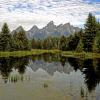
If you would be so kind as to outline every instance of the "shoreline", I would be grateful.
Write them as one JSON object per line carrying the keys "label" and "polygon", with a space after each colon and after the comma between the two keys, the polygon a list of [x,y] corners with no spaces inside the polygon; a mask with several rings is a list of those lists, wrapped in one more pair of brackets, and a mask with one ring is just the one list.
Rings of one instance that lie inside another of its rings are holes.
{"label": "shoreline", "polygon": [[15,51],[9,52],[11,51],[0,52],[0,57],[21,57],[35,55],[39,55],[47,53],[55,54],[59,54],[64,57],[69,57],[78,58],[89,59],[100,58],[100,53],[95,53],[89,52],[85,53],[87,52],[80,52],[80,53],[73,51],[68,51],[54,50],[45,50],[37,49],[33,49],[29,51]]}

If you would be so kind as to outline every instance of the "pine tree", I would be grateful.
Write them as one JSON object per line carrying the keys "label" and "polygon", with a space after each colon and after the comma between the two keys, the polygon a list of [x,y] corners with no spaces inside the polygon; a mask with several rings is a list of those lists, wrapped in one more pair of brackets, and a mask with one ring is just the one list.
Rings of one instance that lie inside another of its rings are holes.
{"label": "pine tree", "polygon": [[21,32],[15,32],[13,36],[14,40],[15,50],[29,50],[29,43],[24,30],[19,31]]}
{"label": "pine tree", "polygon": [[67,48],[67,40],[65,36],[63,36],[60,38],[60,42],[59,46],[60,50],[65,51]]}
{"label": "pine tree", "polygon": [[94,41],[97,31],[97,24],[95,16],[94,16],[90,13],[89,13],[85,26],[85,33],[83,37],[83,45],[84,51],[89,52],[93,51],[93,45]]}
{"label": "pine tree", "polygon": [[93,48],[93,52],[97,52],[95,53],[99,52],[100,54],[100,23],[97,23],[98,27],[97,26],[98,30],[98,31],[95,38]]}
{"label": "pine tree", "polygon": [[79,42],[76,49],[76,52],[83,52],[83,34],[84,34],[82,29],[78,32],[77,36],[79,36]]}
{"label": "pine tree", "polygon": [[2,30],[0,36],[0,50],[4,51],[8,51],[11,50],[11,36],[10,31],[8,27],[7,23],[4,23],[3,28],[2,26]]}
{"label": "pine tree", "polygon": [[81,38],[76,49],[76,52],[82,52],[83,50],[83,45],[82,40]]}
{"label": "pine tree", "polygon": [[67,46],[68,46],[68,50],[72,50],[72,51],[76,50],[78,44],[80,39],[78,34],[76,32],[74,35],[70,36],[68,40],[69,40]]}
{"label": "pine tree", "polygon": [[32,44],[32,49],[36,49],[37,47],[37,43],[35,39],[33,37],[32,41],[31,46]]}

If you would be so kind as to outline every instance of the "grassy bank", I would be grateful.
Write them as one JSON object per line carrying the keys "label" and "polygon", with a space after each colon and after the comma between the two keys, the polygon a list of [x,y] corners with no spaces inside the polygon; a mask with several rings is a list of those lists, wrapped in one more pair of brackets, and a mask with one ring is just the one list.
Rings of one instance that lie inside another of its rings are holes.
{"label": "grassy bank", "polygon": [[68,51],[63,51],[62,54],[62,56],[69,57],[81,58],[86,59],[96,58],[100,58],[100,53],[95,53],[89,52],[85,53],[87,52],[76,53],[78,52]]}
{"label": "grassy bank", "polygon": [[83,52],[79,53],[72,51],[67,51],[53,50],[44,50],[34,49],[30,51],[20,51],[6,52],[0,52],[0,57],[12,57],[10,56],[15,57],[27,56],[32,55],[38,55],[46,53],[58,54],[58,53],[65,57],[69,57],[82,58],[86,59],[93,58],[100,58],[100,54],[99,53],[95,53],[87,52],[89,53]]}
{"label": "grassy bank", "polygon": [[60,50],[42,50],[34,49],[30,51],[20,51],[6,52],[0,52],[0,57],[19,57],[33,55],[38,55],[46,53],[52,53],[57,54],[55,53],[60,53]]}

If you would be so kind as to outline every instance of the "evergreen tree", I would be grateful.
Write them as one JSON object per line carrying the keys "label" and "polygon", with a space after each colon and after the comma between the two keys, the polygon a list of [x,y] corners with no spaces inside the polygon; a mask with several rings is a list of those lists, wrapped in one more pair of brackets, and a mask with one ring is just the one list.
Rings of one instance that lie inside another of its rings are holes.
{"label": "evergreen tree", "polygon": [[93,51],[93,45],[94,41],[97,31],[97,24],[95,16],[94,16],[90,13],[89,13],[85,26],[85,33],[83,37],[83,45],[84,51],[89,52]]}
{"label": "evergreen tree", "polygon": [[32,44],[32,49],[37,49],[37,42],[33,37],[32,41],[31,46]]}
{"label": "evergreen tree", "polygon": [[97,23],[98,27],[97,26],[98,30],[98,31],[95,38],[93,48],[93,52],[99,52],[100,54],[100,23]]}
{"label": "evergreen tree", "polygon": [[79,36],[79,42],[76,49],[76,52],[82,52],[83,50],[83,40],[82,42],[83,38],[83,34],[84,34],[82,29],[78,32],[77,36]]}
{"label": "evergreen tree", "polygon": [[81,38],[76,49],[76,52],[82,52],[83,50],[83,45],[82,40]]}
{"label": "evergreen tree", "polygon": [[42,40],[38,39],[36,43],[36,48],[38,49],[42,49]]}
{"label": "evergreen tree", "polygon": [[2,30],[0,36],[0,50],[4,51],[8,51],[11,50],[11,44],[12,46],[11,37],[10,31],[7,24],[8,23],[4,23],[3,28],[2,26]]}
{"label": "evergreen tree", "polygon": [[72,51],[76,50],[78,44],[80,39],[78,34],[76,32],[75,34],[69,37],[67,46],[67,50],[72,50]]}
{"label": "evergreen tree", "polygon": [[67,47],[67,40],[65,36],[61,36],[60,41],[59,47],[61,49],[59,50],[66,51]]}
{"label": "evergreen tree", "polygon": [[53,49],[55,43],[54,42],[52,37],[49,37],[43,40],[43,44],[42,44],[44,49]]}
{"label": "evergreen tree", "polygon": [[24,30],[19,31],[21,32],[15,32],[13,36],[14,40],[14,44],[15,46],[14,45],[15,50],[29,50],[29,46],[28,39],[27,38]]}

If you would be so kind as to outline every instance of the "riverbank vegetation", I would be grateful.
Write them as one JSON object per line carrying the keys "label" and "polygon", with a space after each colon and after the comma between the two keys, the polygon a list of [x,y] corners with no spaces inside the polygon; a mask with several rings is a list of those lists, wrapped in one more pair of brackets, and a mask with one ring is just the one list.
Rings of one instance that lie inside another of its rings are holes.
{"label": "riverbank vegetation", "polygon": [[24,51],[14,51],[8,52],[10,51],[0,52],[0,57],[20,57],[25,56],[36,55],[47,54],[45,53],[54,54],[61,54],[61,51],[59,50],[45,50],[37,49],[33,49],[29,51],[28,50]]}
{"label": "riverbank vegetation", "polygon": [[27,56],[34,55],[49,54],[54,54],[54,55],[58,54],[62,56],[63,57],[71,57],[75,58],[88,59],[100,58],[100,53],[96,53],[86,52],[82,52],[68,51],[54,50],[45,50],[37,49],[33,49],[30,51],[13,51],[9,52],[9,51],[4,52],[0,52],[0,57],[20,57],[24,56],[22,57]]}
{"label": "riverbank vegetation", "polygon": [[26,37],[26,32],[23,30],[19,31],[21,32],[16,32],[16,30],[14,34],[11,34],[10,30],[7,24],[8,23],[4,23],[4,24],[0,33],[0,54],[1,58],[3,56],[21,56],[37,54],[48,53],[60,53],[64,56],[69,56],[89,57],[87,58],[95,57],[99,58],[100,56],[100,24],[95,17],[90,12],[88,16],[88,17],[84,26],[84,29],[80,29],[80,31],[78,33],[72,34],[68,36],[52,37],[50,37],[50,36],[44,39],[35,39],[34,36],[32,40],[28,40],[27,35]]}

